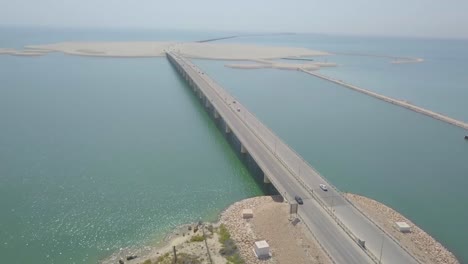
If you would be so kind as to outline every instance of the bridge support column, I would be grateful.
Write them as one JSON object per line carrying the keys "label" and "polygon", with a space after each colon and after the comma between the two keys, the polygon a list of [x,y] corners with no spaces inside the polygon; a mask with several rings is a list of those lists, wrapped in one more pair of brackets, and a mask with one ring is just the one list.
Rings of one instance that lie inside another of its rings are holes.
{"label": "bridge support column", "polygon": [[203,96],[202,92],[199,88],[198,93],[199,91],[199,98],[201,99]]}
{"label": "bridge support column", "polygon": [[225,133],[231,133],[231,130],[227,123],[225,125]]}
{"label": "bridge support column", "polygon": [[205,107],[208,108],[210,107],[210,102],[208,98],[206,96],[205,99]]}
{"label": "bridge support column", "polygon": [[269,183],[267,184],[271,183],[271,182],[266,174],[264,174],[264,177],[263,182],[265,183]]}
{"label": "bridge support column", "polygon": [[217,119],[220,117],[219,114],[216,109],[212,110],[214,111],[214,118]]}
{"label": "bridge support column", "polygon": [[245,148],[243,144],[241,144],[241,151],[240,149],[241,153],[245,154],[246,152],[247,154],[247,149]]}

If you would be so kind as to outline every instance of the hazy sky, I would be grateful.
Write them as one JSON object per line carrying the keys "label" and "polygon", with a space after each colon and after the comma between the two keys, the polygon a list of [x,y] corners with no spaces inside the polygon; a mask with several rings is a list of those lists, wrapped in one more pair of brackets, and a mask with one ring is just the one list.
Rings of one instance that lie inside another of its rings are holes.
{"label": "hazy sky", "polygon": [[458,37],[468,38],[468,0],[394,0],[390,1],[368,0],[320,0],[292,0],[288,1],[270,0],[189,0],[185,1],[175,0],[165,1],[157,0],[0,0],[0,25],[33,25],[65,27],[137,28],[216,30],[237,31],[277,31],[379,35]]}

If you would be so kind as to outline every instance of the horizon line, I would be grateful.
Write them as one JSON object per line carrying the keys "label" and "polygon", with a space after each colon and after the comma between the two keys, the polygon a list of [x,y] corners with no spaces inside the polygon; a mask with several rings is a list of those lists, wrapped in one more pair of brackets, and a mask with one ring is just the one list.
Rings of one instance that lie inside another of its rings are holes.
{"label": "horizon line", "polygon": [[21,28],[54,29],[85,30],[126,30],[149,31],[176,31],[214,33],[227,33],[248,34],[255,35],[253,34],[284,35],[288,34],[293,35],[317,35],[334,36],[357,37],[386,38],[398,38],[421,39],[452,40],[468,40],[468,36],[443,36],[421,35],[401,35],[391,34],[387,35],[375,33],[361,33],[339,32],[317,32],[305,31],[267,30],[233,29],[211,29],[177,28],[138,27],[134,26],[123,27],[81,26],[44,25],[19,24],[0,24],[0,27],[6,28],[10,27]]}

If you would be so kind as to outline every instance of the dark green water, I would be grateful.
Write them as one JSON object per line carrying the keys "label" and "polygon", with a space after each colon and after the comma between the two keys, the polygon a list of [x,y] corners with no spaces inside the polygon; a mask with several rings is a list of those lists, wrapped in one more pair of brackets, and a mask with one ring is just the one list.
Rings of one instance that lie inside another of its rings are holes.
{"label": "dark green water", "polygon": [[0,92],[0,206],[2,213],[0,219],[0,255],[4,263],[96,263],[99,258],[108,255],[122,247],[142,245],[156,241],[174,226],[200,219],[214,220],[223,208],[240,199],[261,194],[257,185],[199,104],[165,59],[101,59],[54,55],[38,58],[0,57]]}
{"label": "dark green water", "polygon": [[223,67],[226,62],[218,62],[197,60],[197,64],[218,81],[279,135],[286,142],[342,191],[360,194],[381,201],[405,215],[451,250],[463,261],[468,259],[465,248],[468,231],[464,226],[468,221],[468,211],[466,205],[468,198],[466,187],[468,183],[468,142],[462,138],[466,131],[419,114],[372,98],[320,79],[295,71],[265,70],[240,70]]}

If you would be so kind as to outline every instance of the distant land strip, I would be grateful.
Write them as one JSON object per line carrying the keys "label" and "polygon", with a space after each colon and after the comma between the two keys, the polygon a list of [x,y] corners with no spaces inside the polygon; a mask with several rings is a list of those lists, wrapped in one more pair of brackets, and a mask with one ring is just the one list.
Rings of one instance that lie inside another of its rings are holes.
{"label": "distant land strip", "polygon": [[200,43],[211,42],[220,40],[229,39],[236,38],[240,36],[235,35],[234,36],[230,36],[215,38],[203,40],[197,41],[196,42]]}
{"label": "distant land strip", "polygon": [[392,59],[391,63],[396,64],[415,63],[419,63],[424,61],[425,60],[421,58],[409,57],[391,56],[387,55],[371,54],[363,53],[359,53],[339,52],[331,52],[332,54],[339,55],[358,56],[375,57]]}
{"label": "distant land strip", "polygon": [[365,94],[392,104],[400,106],[405,108],[425,115],[433,118],[467,130],[468,130],[468,124],[462,121],[432,111],[412,104],[408,102],[396,99],[367,90],[344,82],[318,73],[303,69],[301,71],[319,78],[335,83],[358,92]]}
{"label": "distant land strip", "polygon": [[308,58],[282,58],[281,59],[285,60],[289,60],[304,61],[314,61],[314,59]]}
{"label": "distant land strip", "polygon": [[297,33],[288,32],[285,32],[281,33],[274,33],[256,34],[248,34],[236,35],[221,37],[208,39],[196,41],[194,41],[200,43],[211,42],[221,40],[236,38],[245,37],[252,37],[271,36],[292,35],[294,35]]}

